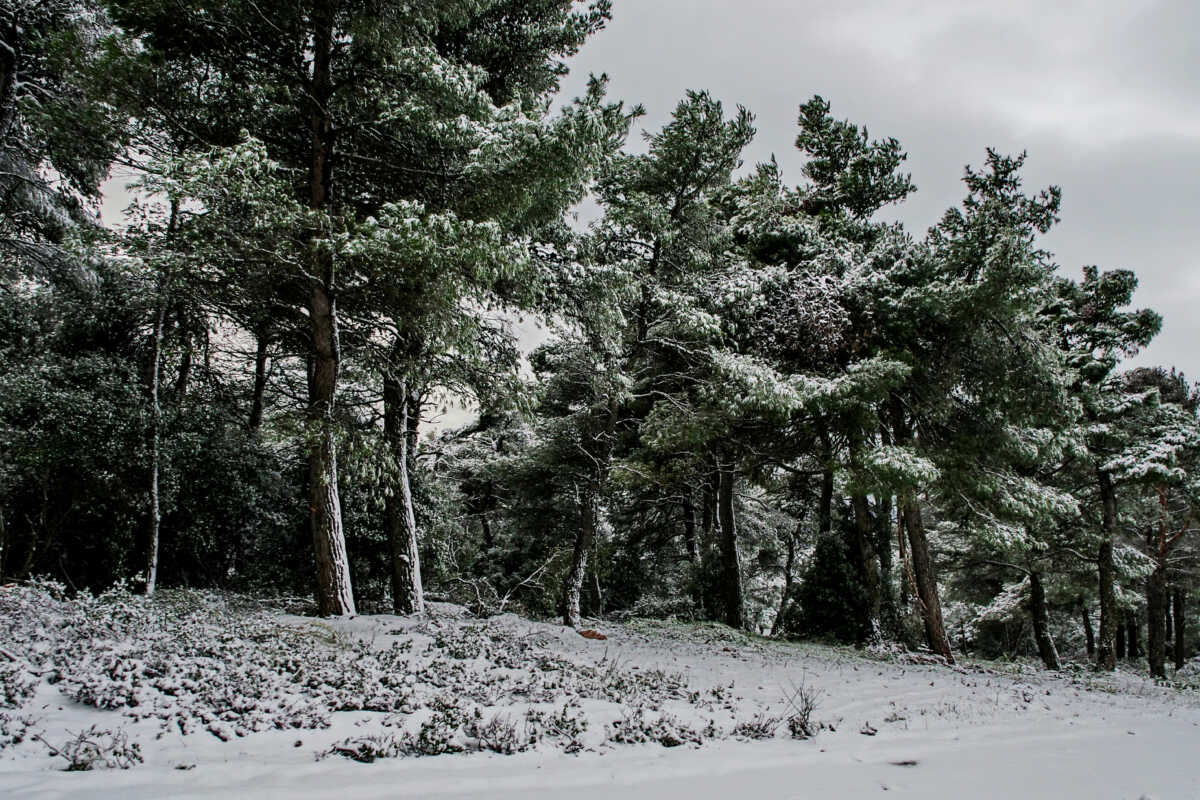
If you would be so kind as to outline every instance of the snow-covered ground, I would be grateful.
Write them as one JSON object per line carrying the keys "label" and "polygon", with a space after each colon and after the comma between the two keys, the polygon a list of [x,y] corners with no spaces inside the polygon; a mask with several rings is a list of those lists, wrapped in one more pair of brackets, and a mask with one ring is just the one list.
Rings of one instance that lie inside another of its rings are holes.
{"label": "snow-covered ground", "polygon": [[[371,710],[331,711],[307,728],[312,709],[298,705],[296,686],[327,698],[331,708],[347,704],[307,673],[320,670],[293,662],[282,687],[246,700],[244,678],[270,683],[270,674],[232,663],[203,665],[205,647],[182,661],[130,647],[118,635],[147,635],[136,620],[108,633],[87,628],[84,639],[110,660],[75,652],[51,654],[55,634],[14,633],[0,648],[42,670],[42,679],[8,716],[10,735],[17,716],[30,725],[0,752],[0,798],[106,797],[121,798],[603,798],[859,798],[894,792],[927,798],[1200,798],[1200,692],[1186,687],[1158,685],[1130,672],[1098,677],[1083,669],[1053,676],[1029,667],[975,663],[954,667],[909,662],[907,655],[866,655],[847,649],[766,641],[712,625],[637,622],[624,625],[595,622],[606,640],[508,615],[481,622],[461,616],[451,607],[436,607],[432,617],[421,620],[382,616],[320,621],[265,611],[253,612],[255,624],[224,638],[244,647],[267,647],[260,637],[270,624],[303,662],[309,644],[332,653],[328,675],[360,665],[363,692],[382,680]],[[50,751],[91,727],[124,733],[145,760],[132,768],[66,772],[66,759]],[[164,633],[163,645],[181,650],[229,628],[238,613],[201,606],[187,611],[193,629],[208,615],[215,625],[181,644]],[[230,675],[233,712],[179,711]],[[817,695],[811,739],[793,739],[787,728],[802,695]],[[517,734],[515,755],[489,752],[481,743],[506,732]],[[393,755],[362,764],[330,750],[361,754],[375,748]],[[380,664],[390,664],[406,675],[379,676]],[[192,675],[161,675],[165,662]],[[273,722],[242,726],[237,715]],[[461,748],[473,751],[431,755],[413,753]],[[101,710],[71,697],[118,707]],[[110,676],[104,679],[80,677],[89,670]]]}

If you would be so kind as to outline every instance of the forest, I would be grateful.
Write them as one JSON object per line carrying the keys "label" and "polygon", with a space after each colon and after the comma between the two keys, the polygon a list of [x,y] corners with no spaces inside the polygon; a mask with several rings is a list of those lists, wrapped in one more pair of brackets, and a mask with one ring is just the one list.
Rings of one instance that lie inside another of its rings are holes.
{"label": "forest", "polygon": [[[312,615],[421,614],[429,600],[461,604],[482,618],[508,611],[573,627],[638,618],[714,621],[762,636],[926,651],[941,660],[1037,658],[1049,671],[1082,653],[1102,672],[1127,659],[1160,679],[1200,652],[1200,542],[1192,517],[1200,497],[1200,390],[1175,368],[1128,365],[1162,328],[1161,315],[1136,303],[1137,274],[1127,269],[1058,264],[1042,239],[1060,219],[1061,190],[1023,185],[1023,155],[985,148],[962,176],[962,202],[915,232],[888,217],[916,188],[902,144],[838,116],[836,102],[796,89],[799,176],[742,156],[756,135],[752,111],[699,90],[686,93],[661,129],[642,132],[643,109],[612,97],[601,74],[575,99],[558,92],[570,59],[611,17],[610,0],[2,0],[0,14],[0,570],[4,583],[47,577],[75,592],[201,588],[258,596],[311,598]],[[111,175],[130,175],[130,203],[120,226],[100,222],[101,187]]]}

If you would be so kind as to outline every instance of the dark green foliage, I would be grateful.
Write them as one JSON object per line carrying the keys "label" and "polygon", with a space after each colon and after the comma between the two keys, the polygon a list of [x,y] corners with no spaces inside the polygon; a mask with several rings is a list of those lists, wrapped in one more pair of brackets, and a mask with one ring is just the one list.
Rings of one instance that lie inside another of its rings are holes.
{"label": "dark green foliage", "polygon": [[799,638],[827,638],[846,643],[858,643],[862,641],[861,621],[865,602],[866,592],[853,567],[851,550],[844,536],[826,536],[818,539],[810,561],[794,591],[791,612],[784,622],[783,631],[786,635]]}

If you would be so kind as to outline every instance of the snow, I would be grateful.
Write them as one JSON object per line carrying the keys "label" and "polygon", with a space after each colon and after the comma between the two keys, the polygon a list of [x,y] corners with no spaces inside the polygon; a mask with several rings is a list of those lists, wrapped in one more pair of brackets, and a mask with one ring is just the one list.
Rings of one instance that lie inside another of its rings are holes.
{"label": "snow", "polygon": [[[0,750],[0,798],[252,798],[625,798],[859,798],[887,792],[926,798],[1200,798],[1200,765],[1194,760],[1200,725],[1200,695],[1193,686],[1157,684],[1129,671],[1100,677],[1082,667],[1053,676],[1028,665],[975,663],[949,667],[901,653],[864,653],[845,648],[768,641],[715,626],[662,622],[587,622],[609,638],[592,641],[561,627],[505,615],[481,622],[453,607],[433,605],[431,618],[361,617],[320,621],[275,613],[275,624],[308,631],[318,625],[334,648],[356,640],[380,650],[411,638],[414,675],[422,664],[444,664],[431,642],[469,651],[481,634],[517,653],[513,642],[532,643],[529,658],[558,657],[578,666],[581,675],[648,676],[648,682],[607,699],[582,690],[566,707],[590,722],[574,755],[546,739],[530,751],[509,755],[481,752],[387,758],[368,763],[315,755],[347,737],[386,735],[430,719],[428,706],[401,715],[364,711],[333,711],[328,729],[267,730],[224,741],[200,729],[187,735],[153,717],[140,718],[71,701],[54,685],[43,681],[18,713],[33,716],[47,741],[57,745],[88,726],[124,730],[141,748],[146,762],[131,769],[68,772],[41,742],[30,740]],[[801,687],[820,692],[814,718],[825,726],[813,739],[790,739],[784,724],[771,739],[752,741],[731,738],[734,723],[790,712],[785,698]],[[709,723],[722,733],[700,745],[620,744],[610,740],[611,722],[638,714],[650,719],[662,711],[697,731]],[[494,666],[462,653],[472,675],[499,688],[483,719],[500,712],[518,720],[532,704],[548,712],[564,707],[562,697],[551,703],[520,702],[502,692]],[[681,676],[687,688],[655,693],[644,688],[658,677],[669,683]]]}

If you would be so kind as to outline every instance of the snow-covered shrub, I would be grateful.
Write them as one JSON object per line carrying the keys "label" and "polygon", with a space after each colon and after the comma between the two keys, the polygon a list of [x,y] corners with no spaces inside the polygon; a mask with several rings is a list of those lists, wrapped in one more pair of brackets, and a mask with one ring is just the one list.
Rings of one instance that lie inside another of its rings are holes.
{"label": "snow-covered shrub", "polygon": [[55,746],[39,736],[36,738],[48,747],[52,756],[61,757],[67,761],[66,771],[88,771],[99,768],[129,769],[143,761],[139,744],[131,742],[123,729],[110,730],[98,728],[94,725],[80,732],[61,746]]}
{"label": "snow-covered shrub", "polygon": [[484,723],[481,710],[476,709],[474,715],[469,719],[464,727],[464,732],[477,749],[489,751],[507,755],[529,749],[531,745],[528,736],[523,736],[518,732],[517,723],[507,714],[497,713]]}
{"label": "snow-covered shrub", "polygon": [[668,748],[690,743],[698,745],[704,742],[703,733],[665,712],[655,714],[647,713],[644,709],[639,708],[625,711],[622,717],[612,722],[609,737],[610,741],[628,744],[655,742]]}
{"label": "snow-covered shrub", "polygon": [[0,711],[0,752],[12,745],[19,744],[27,739],[36,723],[35,718],[31,716],[11,713]]}
{"label": "snow-covered shrub", "polygon": [[812,686],[802,679],[799,684],[794,684],[784,698],[789,712],[786,718],[786,725],[792,738],[802,740],[812,738],[819,731],[819,725],[813,718],[821,694],[821,690]]}
{"label": "snow-covered shrub", "polygon": [[328,750],[318,753],[317,758],[321,759],[330,755],[337,755],[363,763],[369,763],[382,758],[394,758],[404,753],[404,747],[395,736],[387,734],[351,737],[341,740],[332,745]]}
{"label": "snow-covered shrub", "polygon": [[532,708],[526,712],[526,738],[532,743],[544,738],[561,742],[565,752],[574,753],[583,749],[582,737],[589,726],[588,719],[579,708],[568,702],[557,713],[548,713]]}
{"label": "snow-covered shrub", "polygon": [[747,720],[741,720],[736,723],[732,735],[737,738],[757,740],[774,738],[779,727],[783,721],[782,717],[769,714],[765,711],[760,711],[753,717]]}
{"label": "snow-covered shrub", "polygon": [[41,680],[41,676],[33,670],[27,662],[14,656],[11,661],[0,653],[0,708],[15,709],[19,708],[32,697],[37,686]]}

